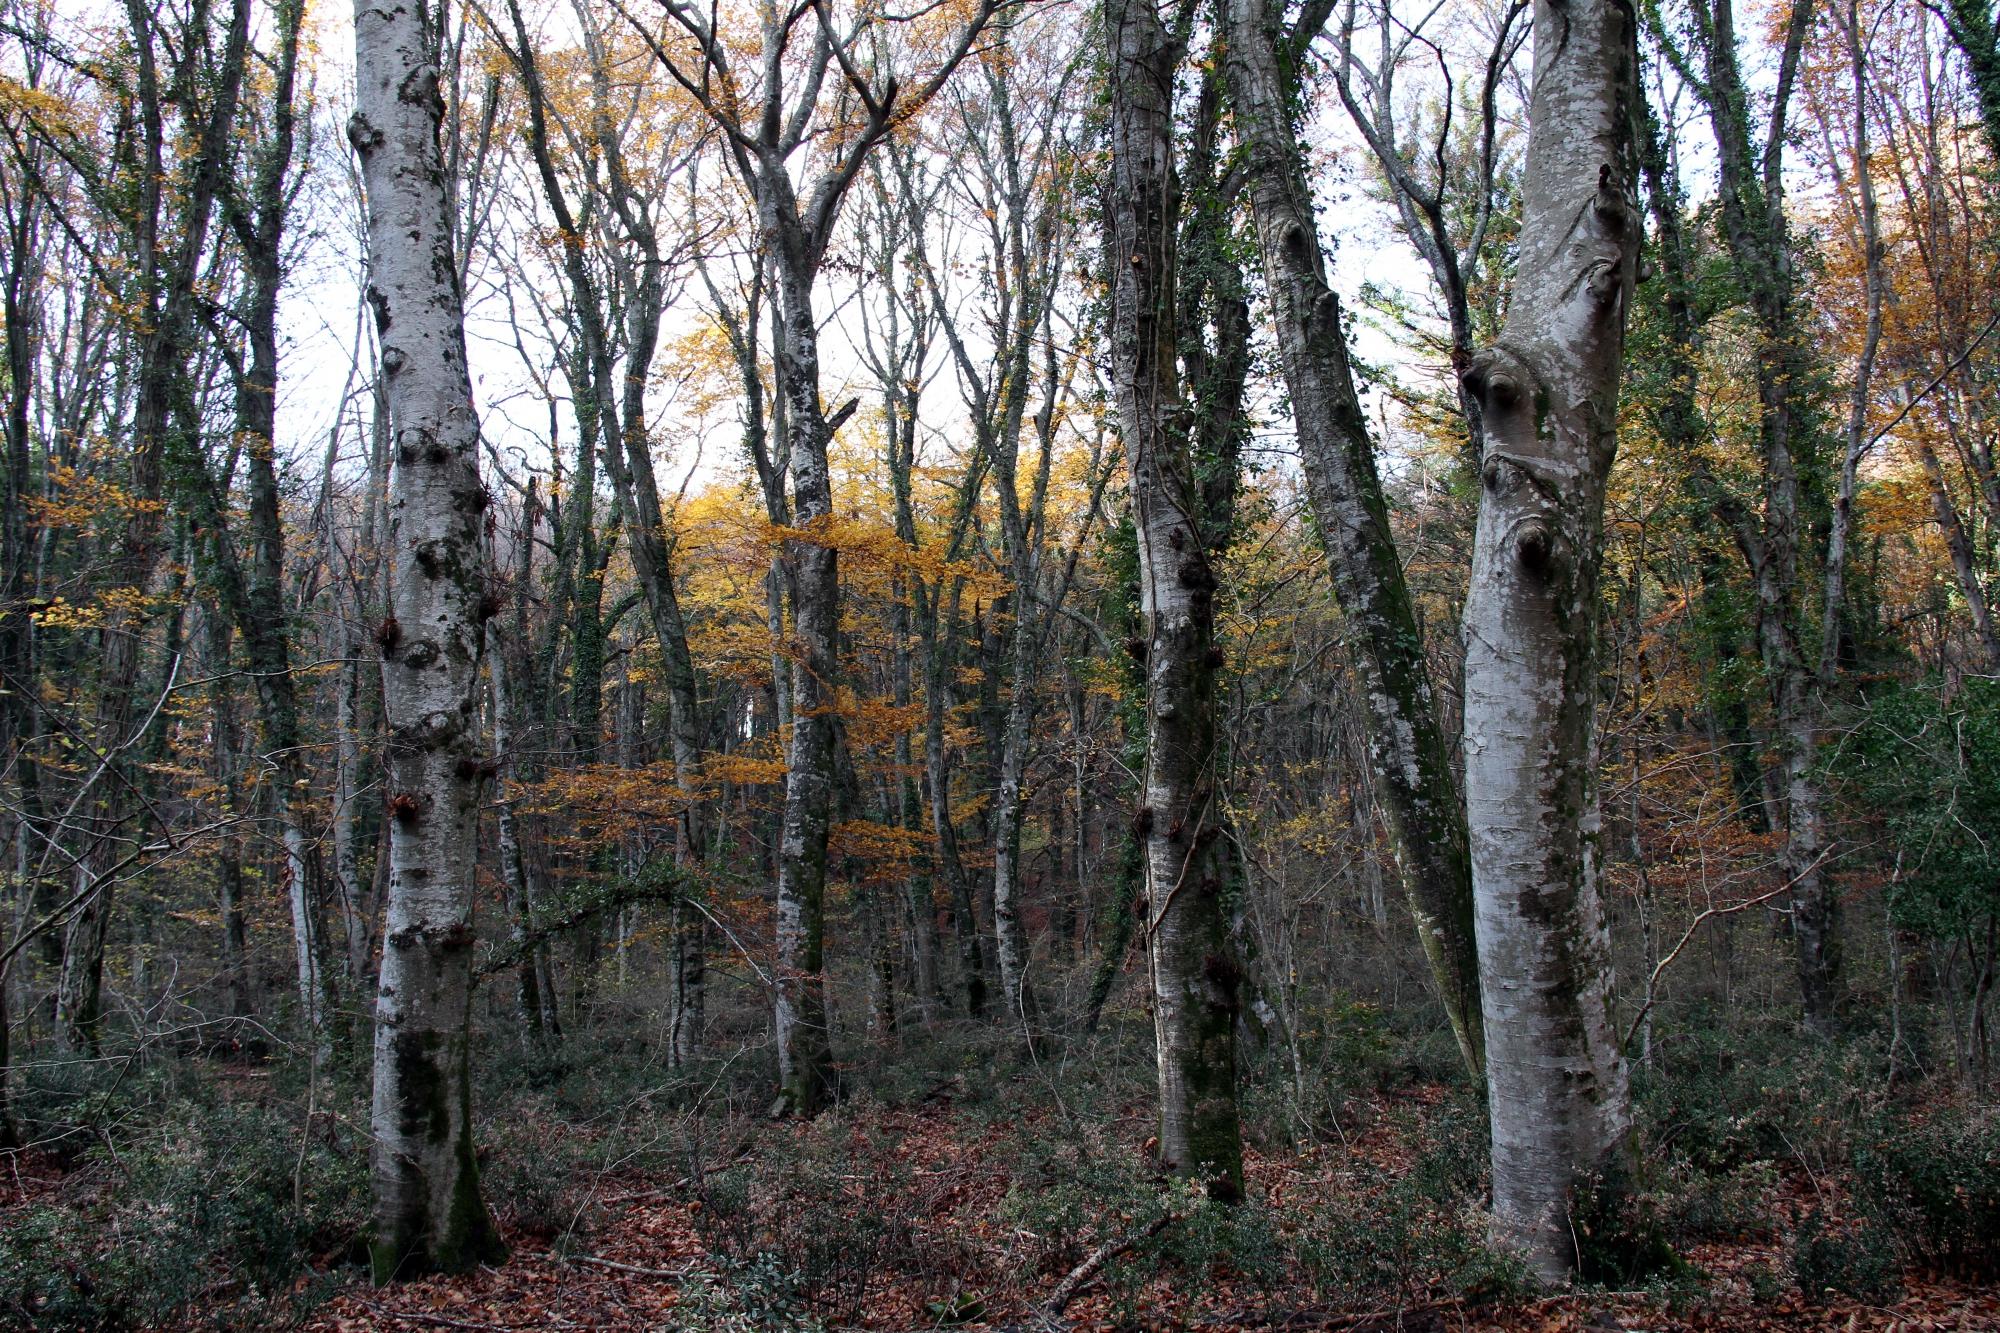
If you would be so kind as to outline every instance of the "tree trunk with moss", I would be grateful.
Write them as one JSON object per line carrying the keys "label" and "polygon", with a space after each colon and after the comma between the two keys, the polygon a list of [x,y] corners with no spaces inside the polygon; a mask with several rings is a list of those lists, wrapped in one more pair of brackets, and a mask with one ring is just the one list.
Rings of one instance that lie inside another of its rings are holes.
{"label": "tree trunk with moss", "polygon": [[1223,813],[1216,788],[1218,650],[1214,641],[1215,573],[1203,535],[1201,490],[1194,472],[1189,438],[1192,416],[1179,385],[1175,264],[1179,188],[1174,165],[1173,90],[1186,39],[1167,30],[1150,4],[1111,0],[1104,12],[1110,91],[1111,178],[1106,207],[1106,241],[1112,288],[1109,332],[1113,385],[1138,546],[1141,626],[1130,651],[1145,658],[1146,754],[1134,831],[1143,843],[1142,929],[1149,953],[1160,1090],[1160,1155],[1171,1170],[1198,1178],[1219,1198],[1241,1196],[1241,1136],[1237,1109],[1234,1033],[1241,973],[1232,947],[1218,855]]}
{"label": "tree trunk with moss", "polygon": [[1598,886],[1598,815],[1592,731],[1597,695],[1597,617],[1605,490],[1616,449],[1618,386],[1639,242],[1633,127],[1637,56],[1631,10],[1612,0],[1538,0],[1519,274],[1505,329],[1465,372],[1483,410],[1482,495],[1465,613],[1465,780],[1487,1053],[1494,1212],[1498,1237],[1546,1280],[1560,1281],[1577,1266],[1577,1233],[1568,1214],[1573,1190],[1592,1175],[1617,1172],[1630,1126],[1627,1072],[1611,1021],[1609,939]]}
{"label": "tree trunk with moss", "polygon": [[505,1252],[480,1195],[473,1143],[468,1053],[479,798],[492,766],[478,752],[479,677],[488,604],[481,522],[489,501],[476,467],[479,427],[466,360],[462,300],[449,216],[449,184],[439,146],[444,104],[438,83],[436,16],[423,0],[393,0],[387,4],[356,4],[355,22],[357,106],[348,126],[367,193],[371,265],[367,295],[375,314],[395,449],[390,501],[391,610],[377,633],[384,652],[390,871],[374,1044],[372,1259],[377,1282],[430,1270],[461,1271]]}
{"label": "tree trunk with moss", "polygon": [[1370,437],[1353,381],[1339,300],[1329,286],[1301,152],[1288,107],[1298,76],[1294,68],[1313,33],[1280,34],[1278,10],[1267,0],[1228,0],[1226,68],[1302,461],[1338,599],[1353,638],[1353,661],[1365,703],[1369,765],[1414,921],[1468,1072],[1479,1079],[1484,1061],[1469,859],[1462,806],[1428,673],[1422,639],[1393,538]]}

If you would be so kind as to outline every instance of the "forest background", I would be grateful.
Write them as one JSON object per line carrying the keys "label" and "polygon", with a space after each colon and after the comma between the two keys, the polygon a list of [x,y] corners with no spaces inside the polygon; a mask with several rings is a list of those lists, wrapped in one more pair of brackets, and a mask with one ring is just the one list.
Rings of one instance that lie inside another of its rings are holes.
{"label": "forest background", "polygon": [[[362,24],[300,0],[136,0],[102,9],[0,2],[0,279],[6,360],[0,590],[0,1134],[13,1175],[0,1233],[0,1318],[30,1327],[655,1321],[689,1327],[960,1324],[1080,1311],[1115,1324],[1552,1316],[1533,1293],[1566,1282],[1663,1319],[1975,1318],[2000,1252],[2000,1157],[1990,1017],[2000,930],[2000,635],[1996,633],[2000,34],[1983,3],[1336,3],[697,7],[606,3],[364,6]],[[1494,784],[1505,667],[1541,644],[1559,669],[1547,771]],[[1579,491],[1549,469],[1574,422],[1519,389],[1567,351],[1617,447]],[[1497,514],[1541,494],[1518,559],[1566,597],[1538,629],[1491,551]],[[1601,111],[1602,175],[1554,167],[1564,89]],[[1560,347],[1546,331],[1587,292],[1598,323]],[[473,1271],[361,1296],[354,1260],[383,1280]],[[1632,59],[1537,82],[1597,47]]]}

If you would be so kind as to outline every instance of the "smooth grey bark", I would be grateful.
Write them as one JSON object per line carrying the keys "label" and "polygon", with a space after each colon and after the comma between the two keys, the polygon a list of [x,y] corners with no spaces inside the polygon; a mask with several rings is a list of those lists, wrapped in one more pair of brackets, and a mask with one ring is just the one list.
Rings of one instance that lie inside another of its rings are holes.
{"label": "smooth grey bark", "polygon": [[1216,784],[1218,649],[1214,642],[1215,573],[1202,526],[1202,505],[1189,444],[1191,417],[1179,380],[1176,234],[1181,205],[1174,161],[1173,89],[1187,49],[1183,15],[1171,33],[1148,0],[1109,0],[1103,14],[1109,94],[1110,183],[1107,191],[1105,257],[1113,286],[1108,329],[1113,388],[1138,549],[1141,626],[1133,651],[1144,656],[1146,753],[1133,832],[1143,845],[1142,934],[1148,948],[1160,1093],[1159,1154],[1170,1169],[1199,1178],[1218,1198],[1242,1195],[1242,1150],[1236,1091],[1235,1027],[1242,976],[1231,942],[1217,850],[1223,825]]}
{"label": "smooth grey bark", "polygon": [[357,106],[348,127],[366,189],[371,264],[367,292],[375,316],[394,447],[387,538],[391,562],[390,611],[382,626],[390,867],[374,1047],[371,1255],[377,1282],[430,1270],[458,1271],[505,1253],[479,1192],[472,1128],[469,1069],[471,964],[479,799],[494,765],[479,753],[479,677],[488,604],[481,524],[490,500],[477,471],[478,422],[465,354],[462,295],[452,237],[449,182],[439,147],[444,104],[438,79],[436,17],[424,0],[363,1],[355,13]]}
{"label": "smooth grey bark", "polygon": [[1477,354],[1465,377],[1483,410],[1482,495],[1465,612],[1465,784],[1485,1025],[1495,1233],[1545,1280],[1562,1281],[1579,1260],[1568,1206],[1579,1181],[1618,1170],[1631,1127],[1627,1073],[1611,1020],[1611,963],[1598,875],[1600,851],[1593,732],[1598,690],[1597,620],[1605,487],[1616,450],[1617,406],[1625,326],[1634,287],[1641,227],[1634,194],[1637,53],[1632,11],[1615,0],[1537,0],[1520,266],[1507,322],[1497,343]]}
{"label": "smooth grey bark", "polygon": [[838,549],[824,530],[833,518],[828,448],[837,426],[820,400],[818,344],[812,290],[840,203],[868,149],[887,130],[871,122],[888,113],[864,78],[871,123],[860,144],[848,147],[801,201],[787,165],[812,119],[836,40],[822,12],[818,39],[808,51],[798,105],[787,107],[787,58],[800,13],[763,12],[759,99],[747,110],[713,95],[714,86],[736,87],[732,59],[700,11],[670,2],[668,12],[696,42],[700,68],[687,71],[658,44],[653,48],[663,67],[695,97],[725,137],[736,172],[755,205],[758,236],[772,276],[776,384],[785,419],[793,488],[791,520],[799,535],[787,543],[783,561],[793,605],[789,698],[792,725],[777,859],[774,1033],[778,1064],[777,1114],[813,1115],[836,1092],[823,976],[824,896],[834,788],[833,716],[838,670],[836,651],[840,612]]}
{"label": "smooth grey bark", "polygon": [[[839,666],[836,649],[840,614],[838,548],[825,531],[833,518],[829,448],[835,429],[819,402],[817,332],[812,306],[812,268],[781,264],[776,289],[789,335],[779,351],[792,415],[794,522],[803,535],[789,544],[795,653],[790,672],[793,719],[780,838],[777,901],[778,974],[775,1030],[780,1064],[780,1098],[790,1113],[810,1116],[826,1104],[835,1090],[823,968],[825,887],[834,780],[834,724]],[[765,225],[767,237],[784,229],[774,206]]]}
{"label": "smooth grey bark", "polygon": [[1356,393],[1338,296],[1331,290],[1301,153],[1288,109],[1298,76],[1285,62],[1298,60],[1311,31],[1282,36],[1271,0],[1228,0],[1226,67],[1283,367],[1313,508],[1322,532],[1334,586],[1350,633],[1364,707],[1368,761],[1413,918],[1466,1067],[1476,1081],[1484,1064],[1470,869],[1464,815],[1412,601],[1393,537],[1366,421]]}

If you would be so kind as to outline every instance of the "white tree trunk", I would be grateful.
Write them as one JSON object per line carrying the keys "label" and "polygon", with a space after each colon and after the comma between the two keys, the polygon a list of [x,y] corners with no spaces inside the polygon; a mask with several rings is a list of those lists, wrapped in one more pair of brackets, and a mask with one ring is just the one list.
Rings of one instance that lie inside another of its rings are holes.
{"label": "white tree trunk", "polygon": [[394,445],[387,545],[391,562],[390,614],[383,626],[390,871],[374,1044],[372,1253],[377,1281],[427,1270],[460,1270],[504,1252],[479,1193],[472,1134],[468,1061],[473,917],[479,802],[491,765],[477,754],[479,678],[487,605],[481,519],[489,501],[477,468],[478,425],[465,356],[462,301],[449,218],[449,183],[438,145],[442,118],[435,19],[424,0],[363,0],[355,14],[357,106],[348,126],[367,190],[371,267],[367,294],[376,318]]}
{"label": "white tree trunk", "polygon": [[306,1029],[313,1046],[311,1057],[316,1066],[323,1066],[332,1056],[332,1033],[328,1011],[330,993],[324,971],[320,916],[312,896],[308,870],[308,836],[286,783],[297,768],[290,762],[279,765],[279,780],[273,791],[273,814],[282,831],[287,899],[292,923],[297,990]]}
{"label": "white tree trunk", "polygon": [[[792,734],[788,754],[776,894],[777,975],[774,1032],[778,1053],[781,1108],[793,1114],[810,1116],[829,1103],[836,1090],[823,968],[825,880],[834,795],[834,716],[837,692],[840,595],[837,548],[832,543],[803,540],[787,544],[793,599],[794,660],[789,664]],[[781,260],[778,287],[784,314],[784,338],[779,348],[780,380],[790,400],[795,524],[803,530],[825,525],[833,515],[828,449],[834,431],[820,405],[817,332],[811,305],[812,273],[803,266]],[[783,244],[785,232],[773,209],[764,234],[773,246]]]}
{"label": "white tree trunk", "polygon": [[1242,978],[1223,905],[1219,845],[1223,815],[1216,789],[1216,673],[1221,659],[1213,639],[1215,577],[1206,547],[1177,364],[1175,241],[1179,204],[1174,158],[1173,85],[1185,51],[1147,0],[1112,0],[1105,12],[1111,91],[1111,182],[1106,213],[1107,257],[1114,281],[1109,333],[1114,387],[1137,539],[1142,631],[1131,650],[1143,656],[1146,681],[1146,759],[1134,832],[1143,849],[1143,931],[1149,954],[1160,1095],[1159,1155],[1169,1168],[1198,1178],[1221,1198],[1241,1197],[1241,1137],[1235,1085],[1235,1029]]}
{"label": "white tree trunk", "polygon": [[1539,0],[1519,277],[1501,339],[1474,359],[1465,380],[1484,410],[1483,491],[1465,613],[1465,775],[1492,1127],[1493,1203],[1497,1234],[1548,1281],[1564,1279],[1578,1259],[1567,1206],[1579,1180],[1617,1166],[1630,1126],[1627,1074],[1611,1021],[1608,935],[1598,887],[1599,825],[1591,743],[1597,688],[1596,624],[1606,480],[1615,454],[1618,383],[1639,239],[1631,124],[1637,57],[1630,9],[1611,0]]}
{"label": "white tree trunk", "polygon": [[1022,824],[1024,813],[1024,787],[1035,707],[1035,623],[1029,602],[1035,591],[1032,577],[1016,576],[1015,585],[1011,696],[1003,737],[998,787],[994,807],[994,910],[996,949],[1007,1014],[1023,1028],[1024,1040],[1032,1046],[1041,1016],[1028,975],[1030,951],[1020,913]]}

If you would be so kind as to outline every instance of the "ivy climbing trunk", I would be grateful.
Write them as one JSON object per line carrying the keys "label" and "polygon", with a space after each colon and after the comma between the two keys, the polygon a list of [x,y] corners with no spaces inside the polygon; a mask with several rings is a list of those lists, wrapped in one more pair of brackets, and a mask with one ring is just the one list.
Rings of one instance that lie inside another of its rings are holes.
{"label": "ivy climbing trunk", "polygon": [[1146,750],[1134,831],[1143,845],[1143,932],[1149,955],[1160,1092],[1159,1153],[1170,1169],[1197,1178],[1219,1199],[1241,1197],[1242,1151],[1236,1092],[1235,1026],[1241,975],[1232,947],[1218,855],[1223,813],[1216,792],[1217,674],[1221,655],[1214,642],[1215,575],[1203,537],[1201,493],[1194,471],[1178,366],[1175,258],[1180,193],[1174,165],[1173,88],[1187,45],[1145,0],[1108,0],[1104,13],[1108,65],[1111,172],[1106,211],[1106,259],[1112,285],[1109,333],[1114,398],[1125,452],[1139,567],[1140,627],[1129,649],[1144,660]]}
{"label": "ivy climbing trunk", "polygon": [[1330,288],[1291,106],[1298,78],[1295,66],[1309,32],[1282,39],[1272,0],[1227,0],[1226,69],[1286,382],[1311,501],[1323,536],[1335,591],[1354,642],[1353,661],[1363,696],[1369,767],[1413,919],[1467,1069],[1476,1080],[1483,1072],[1484,1055],[1470,865],[1463,808],[1428,674],[1422,638],[1393,537],[1366,421],[1355,389],[1338,298]]}
{"label": "ivy climbing trunk", "polygon": [[1519,272],[1506,326],[1496,344],[1475,355],[1464,379],[1483,411],[1482,494],[1465,613],[1465,784],[1486,1040],[1495,1232],[1546,1281],[1566,1278],[1579,1258],[1568,1203],[1580,1180],[1618,1170],[1630,1123],[1627,1071],[1611,1022],[1609,940],[1598,886],[1598,816],[1592,735],[1597,694],[1597,614],[1606,483],[1616,450],[1618,386],[1639,241],[1633,125],[1637,54],[1630,8],[1612,0],[1538,0]]}
{"label": "ivy climbing trunk", "polygon": [[466,361],[462,298],[450,224],[450,185],[439,147],[444,104],[439,83],[437,17],[425,0],[363,1],[355,11],[357,106],[348,126],[366,190],[370,258],[367,295],[375,315],[394,449],[389,508],[390,609],[377,634],[383,650],[390,869],[374,1044],[372,1260],[377,1282],[430,1270],[461,1271],[505,1252],[480,1195],[473,1142],[468,1057],[478,805],[493,765],[479,754],[479,678],[488,602],[481,525],[489,501],[477,468],[478,423]]}

